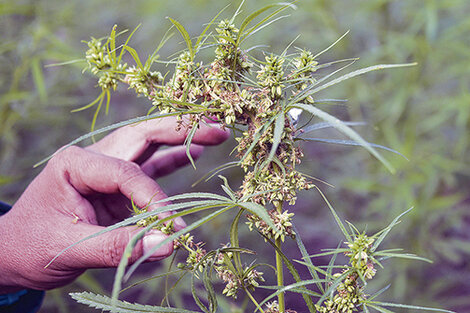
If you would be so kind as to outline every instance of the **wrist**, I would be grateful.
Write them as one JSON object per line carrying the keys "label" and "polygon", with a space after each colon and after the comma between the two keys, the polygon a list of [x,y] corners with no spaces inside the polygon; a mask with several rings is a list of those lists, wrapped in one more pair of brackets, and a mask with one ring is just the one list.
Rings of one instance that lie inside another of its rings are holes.
{"label": "wrist", "polygon": [[10,269],[15,268],[15,264],[7,257],[12,255],[10,248],[11,248],[10,244],[14,238],[14,236],[9,229],[9,222],[7,221],[9,218],[9,214],[5,214],[10,210],[10,206],[0,201],[0,270],[0,296],[9,294],[14,293],[20,292],[25,289],[24,287],[17,285],[18,281],[12,278]]}

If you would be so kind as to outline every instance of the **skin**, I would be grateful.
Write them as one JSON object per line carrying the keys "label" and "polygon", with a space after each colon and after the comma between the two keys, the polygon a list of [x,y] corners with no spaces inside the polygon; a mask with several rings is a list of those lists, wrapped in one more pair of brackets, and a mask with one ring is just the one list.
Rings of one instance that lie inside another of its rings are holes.
{"label": "skin", "polygon": [[[123,227],[85,241],[66,251],[51,264],[44,268],[59,252],[85,237],[101,231],[105,227],[130,216],[131,198],[140,207],[145,207],[149,202],[163,199],[167,197],[154,179],[170,173],[189,163],[183,144],[188,130],[175,131],[176,121],[173,117],[143,122],[119,129],[92,145],[85,148],[73,146],[58,152],[48,163],[39,175],[34,179],[8,213],[0,217],[0,294],[13,292],[26,288],[45,290],[56,288],[72,282],[88,268],[117,267],[128,241],[140,230],[135,227]],[[228,138],[229,133],[215,124],[202,124],[192,140],[191,153],[195,159],[201,155],[204,145],[217,145]],[[134,248],[130,261],[132,263],[157,244],[164,240],[167,236],[156,230],[151,230]],[[156,251],[147,261],[157,261],[168,257],[173,251],[173,244],[169,243]],[[186,226],[182,218],[175,218],[175,230],[180,230]],[[163,145],[174,146],[164,150],[158,150]]]}

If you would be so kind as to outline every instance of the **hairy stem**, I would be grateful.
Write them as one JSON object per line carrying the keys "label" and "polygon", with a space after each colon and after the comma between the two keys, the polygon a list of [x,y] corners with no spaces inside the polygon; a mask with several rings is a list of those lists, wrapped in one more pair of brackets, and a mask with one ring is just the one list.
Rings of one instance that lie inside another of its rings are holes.
{"label": "hairy stem", "polygon": [[[279,252],[277,251],[281,251],[282,242],[280,237],[275,240],[275,244],[276,246],[279,250],[276,251],[276,264],[277,282],[277,286],[281,288],[284,286],[283,267],[282,258]],[[284,313],[285,311],[285,307],[284,292],[280,292],[278,296],[279,311],[280,313]],[[282,202],[278,202],[277,204],[276,202],[276,208],[279,213],[283,212],[282,211]]]}

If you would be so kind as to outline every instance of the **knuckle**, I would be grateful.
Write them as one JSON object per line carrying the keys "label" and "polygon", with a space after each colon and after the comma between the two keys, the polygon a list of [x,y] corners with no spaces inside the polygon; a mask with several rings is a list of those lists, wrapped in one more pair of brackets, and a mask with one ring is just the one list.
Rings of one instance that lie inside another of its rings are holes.
{"label": "knuckle", "polygon": [[129,177],[131,178],[137,176],[141,174],[141,169],[139,165],[133,162],[121,160],[120,161],[118,169],[118,172],[121,177]]}
{"label": "knuckle", "polygon": [[118,231],[113,234],[110,238],[108,243],[102,246],[104,250],[102,254],[103,256],[103,264],[107,267],[116,267],[120,264],[121,259],[124,255],[125,250],[130,238],[128,232],[124,231]]}
{"label": "knuckle", "polygon": [[119,162],[117,173],[117,178],[116,176],[117,182],[118,182],[124,187],[131,185],[139,178],[145,175],[142,171],[139,165],[133,162],[121,160]]}
{"label": "knuckle", "polygon": [[59,150],[55,154],[49,161],[46,166],[46,170],[54,172],[64,170],[69,167],[72,162],[71,160],[81,154],[83,149],[79,147],[75,146],[70,146]]}
{"label": "knuckle", "polygon": [[59,149],[49,162],[49,164],[55,165],[62,164],[67,160],[69,160],[72,156],[76,156],[78,154],[82,152],[82,148],[75,146],[71,146],[61,149]]}

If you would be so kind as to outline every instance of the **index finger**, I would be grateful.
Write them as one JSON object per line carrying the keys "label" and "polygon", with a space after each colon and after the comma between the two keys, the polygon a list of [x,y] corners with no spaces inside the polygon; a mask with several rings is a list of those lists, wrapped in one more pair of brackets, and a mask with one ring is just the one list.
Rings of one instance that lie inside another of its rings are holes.
{"label": "index finger", "polygon": [[[159,146],[166,145],[180,145],[184,143],[190,130],[188,125],[185,126],[183,120],[183,127],[178,130],[178,126],[176,118],[170,117],[139,122],[138,124],[126,126],[115,131],[96,143],[88,147],[88,149],[99,152],[106,155],[129,161],[135,161],[141,158],[145,154],[151,155]],[[218,124],[214,123],[200,123],[199,127],[195,133],[191,143],[203,145],[216,145],[221,143],[227,139],[230,132],[224,129]],[[152,151],[146,153],[150,146]]]}

